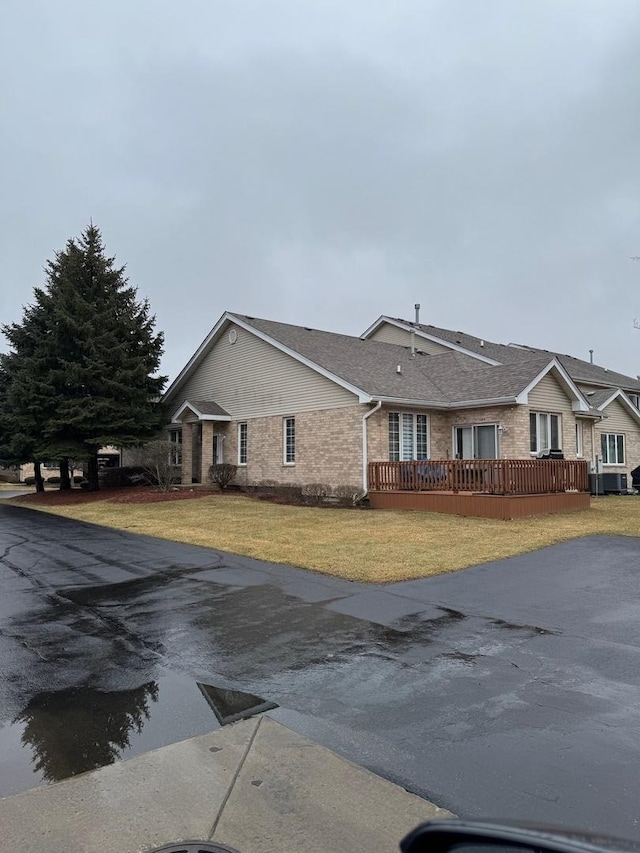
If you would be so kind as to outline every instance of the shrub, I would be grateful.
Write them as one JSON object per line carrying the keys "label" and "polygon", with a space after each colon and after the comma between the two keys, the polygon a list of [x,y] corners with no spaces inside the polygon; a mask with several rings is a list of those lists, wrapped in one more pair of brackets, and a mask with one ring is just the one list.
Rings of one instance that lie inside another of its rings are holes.
{"label": "shrub", "polygon": [[148,442],[141,447],[135,449],[133,460],[136,468],[140,468],[146,478],[147,483],[152,484],[162,491],[170,491],[176,483],[180,483],[181,478],[179,468],[171,462],[175,452],[176,445],[172,442],[161,439],[156,439]]}
{"label": "shrub", "polygon": [[36,484],[36,480],[35,476],[29,476],[24,479],[24,484],[30,486],[32,486]]}
{"label": "shrub", "polygon": [[52,477],[47,477],[46,482],[53,485],[58,484],[60,484],[61,480],[60,476],[50,476]]}
{"label": "shrub", "polygon": [[83,475],[75,475],[73,478],[73,482],[77,484],[83,484],[81,483],[85,481],[85,479]]}
{"label": "shrub", "polygon": [[149,485],[150,481],[148,475],[143,466],[122,466],[118,467],[104,468],[100,470],[99,475],[100,483],[106,487],[118,487],[144,485]]}
{"label": "shrub", "polygon": [[357,496],[362,493],[362,485],[341,484],[334,487],[333,493],[341,502],[346,503],[353,504]]}
{"label": "shrub", "polygon": [[310,483],[302,486],[301,490],[301,494],[305,497],[311,498],[316,503],[320,504],[322,500],[332,493],[332,488],[330,485],[321,483]]}
{"label": "shrub", "polygon": [[237,471],[237,466],[232,464],[224,463],[220,463],[210,466],[209,473],[210,482],[218,485],[221,490],[230,484],[236,475]]}

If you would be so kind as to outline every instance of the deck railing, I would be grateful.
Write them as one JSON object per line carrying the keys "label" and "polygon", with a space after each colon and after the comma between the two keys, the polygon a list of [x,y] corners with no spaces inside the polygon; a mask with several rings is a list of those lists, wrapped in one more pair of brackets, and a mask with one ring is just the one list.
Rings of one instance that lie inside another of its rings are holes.
{"label": "deck railing", "polygon": [[589,487],[587,463],[581,460],[511,459],[489,459],[485,460],[440,460],[393,462],[369,462],[369,489],[373,491],[423,491],[470,492],[503,495],[524,495],[579,491],[587,491]]}

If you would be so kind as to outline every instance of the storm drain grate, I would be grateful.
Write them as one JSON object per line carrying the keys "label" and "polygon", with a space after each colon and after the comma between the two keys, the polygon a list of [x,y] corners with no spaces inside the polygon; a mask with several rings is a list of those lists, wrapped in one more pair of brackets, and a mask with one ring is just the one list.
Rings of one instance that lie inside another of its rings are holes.
{"label": "storm drain grate", "polygon": [[198,687],[214,713],[219,723],[223,726],[271,710],[278,708],[277,704],[266,700],[253,694],[247,693],[242,691],[222,688],[197,682]]}
{"label": "storm drain grate", "polygon": [[159,848],[155,848],[149,853],[237,853],[237,851],[225,845],[206,841],[187,841],[165,845]]}

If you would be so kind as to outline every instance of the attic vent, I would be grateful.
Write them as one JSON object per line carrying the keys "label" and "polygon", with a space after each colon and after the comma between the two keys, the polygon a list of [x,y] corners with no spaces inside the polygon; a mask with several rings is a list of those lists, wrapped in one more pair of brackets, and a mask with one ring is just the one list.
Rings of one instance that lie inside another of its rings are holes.
{"label": "attic vent", "polygon": [[307,331],[313,331],[313,329],[309,327],[305,327],[303,328]]}
{"label": "attic vent", "polygon": [[228,339],[230,344],[234,344],[237,340],[237,331],[233,328],[229,331],[228,335]]}
{"label": "attic vent", "polygon": [[593,391],[588,391],[587,393],[586,391],[586,396],[590,397],[593,396],[595,392]]}

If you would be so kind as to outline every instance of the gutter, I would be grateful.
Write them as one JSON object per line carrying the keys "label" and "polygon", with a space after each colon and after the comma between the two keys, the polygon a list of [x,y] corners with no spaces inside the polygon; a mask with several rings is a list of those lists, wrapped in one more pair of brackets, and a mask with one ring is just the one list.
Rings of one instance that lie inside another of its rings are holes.
{"label": "gutter", "polygon": [[374,414],[379,411],[382,406],[382,400],[378,400],[374,407],[364,414],[362,420],[362,477],[363,491],[355,496],[353,500],[354,505],[365,498],[368,493],[368,441],[367,420]]}
{"label": "gutter", "polygon": [[393,405],[402,405],[425,408],[436,410],[454,410],[462,408],[480,408],[492,405],[513,405],[518,403],[516,396],[447,402],[440,402],[423,400],[421,401],[414,398],[401,398],[385,396],[379,396],[379,401]]}

